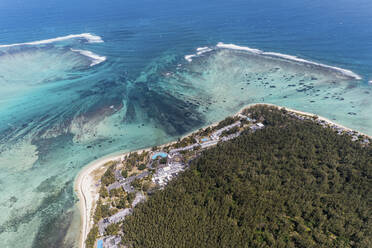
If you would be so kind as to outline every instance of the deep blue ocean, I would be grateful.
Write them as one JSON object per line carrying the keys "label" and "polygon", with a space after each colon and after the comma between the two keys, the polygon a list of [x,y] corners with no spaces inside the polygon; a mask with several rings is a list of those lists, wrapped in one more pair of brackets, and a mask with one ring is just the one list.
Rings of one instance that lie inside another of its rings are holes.
{"label": "deep blue ocean", "polygon": [[351,128],[372,135],[372,62],[372,0],[285,0],[180,1],[176,0],[108,0],[1,0],[0,6],[0,247],[77,247],[78,243],[80,219],[73,188],[74,179],[84,165],[100,157],[120,151],[129,151],[164,143],[232,114],[249,103],[267,102],[318,114]]}

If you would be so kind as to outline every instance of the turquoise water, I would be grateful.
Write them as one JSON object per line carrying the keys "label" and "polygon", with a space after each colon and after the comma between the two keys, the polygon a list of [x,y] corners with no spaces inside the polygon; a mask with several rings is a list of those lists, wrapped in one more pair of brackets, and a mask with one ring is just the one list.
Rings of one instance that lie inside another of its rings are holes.
{"label": "turquoise water", "polygon": [[99,239],[101,240],[98,240],[97,244],[97,248],[103,248],[103,240]]}
{"label": "turquoise water", "polygon": [[159,157],[165,158],[169,155],[167,153],[161,152],[157,152],[159,153],[155,153],[152,157],[153,160]]}
{"label": "turquoise water", "polygon": [[370,0],[302,1],[289,0],[284,2],[271,0],[191,1],[186,2],[165,0],[113,1],[86,0],[48,1],[40,0],[18,1],[5,0],[0,2],[0,243],[1,247],[76,247],[80,222],[73,190],[74,179],[82,167],[93,160],[119,150],[128,151],[160,144],[173,140],[188,132],[222,119],[248,104],[260,102],[272,103],[322,115],[344,125],[372,135],[372,86],[368,83],[372,78],[372,4]]}

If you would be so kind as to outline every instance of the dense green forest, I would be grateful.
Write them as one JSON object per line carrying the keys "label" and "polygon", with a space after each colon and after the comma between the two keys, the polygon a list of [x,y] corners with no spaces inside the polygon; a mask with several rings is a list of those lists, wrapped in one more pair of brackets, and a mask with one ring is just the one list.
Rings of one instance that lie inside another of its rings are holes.
{"label": "dense green forest", "polygon": [[337,134],[329,128],[324,128],[311,121],[301,121],[287,115],[285,111],[270,107],[257,106],[249,110],[253,118],[262,120],[267,127],[254,133],[245,131],[240,137],[203,152],[198,159],[194,160],[189,168],[163,190],[157,191],[145,202],[136,207],[134,214],[126,219],[123,226],[123,242],[130,247],[251,247],[372,247],[372,191],[372,149],[357,142],[352,142],[350,136]]}

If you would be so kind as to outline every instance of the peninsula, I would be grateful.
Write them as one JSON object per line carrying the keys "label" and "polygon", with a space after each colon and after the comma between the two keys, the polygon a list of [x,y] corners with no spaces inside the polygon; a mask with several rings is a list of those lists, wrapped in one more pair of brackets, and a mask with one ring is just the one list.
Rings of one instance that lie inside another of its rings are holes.
{"label": "peninsula", "polygon": [[[368,190],[372,180],[365,178],[371,171],[370,157],[371,153],[371,137],[334,123],[327,119],[311,114],[267,104],[256,104],[244,108],[236,114],[220,122],[199,130],[171,143],[138,151],[103,158],[85,167],[77,177],[75,187],[79,197],[82,220],[80,247],[111,247],[160,247],[173,247],[180,242],[189,246],[213,247],[229,242],[237,247],[244,245],[269,247],[273,245],[298,247],[317,244],[321,247],[333,244],[347,245],[358,243],[355,237],[355,225],[345,227],[347,222],[358,221],[362,231],[358,234],[361,243],[372,241],[365,234],[370,229],[363,219],[364,214],[357,215],[349,206],[338,206],[349,216],[341,216],[338,210],[329,210],[329,203],[335,204],[333,197],[339,195],[339,200],[346,197],[335,185],[343,182],[354,196],[360,198],[360,211],[366,211],[366,203],[361,197],[368,199],[371,193],[358,191],[355,187],[360,183]],[[320,228],[327,220],[333,222],[336,215],[343,222],[324,228]],[[306,204],[314,200],[318,205],[299,210],[299,202]],[[194,239],[185,234],[179,237],[180,227],[199,237]],[[290,187],[298,187],[298,194],[303,200],[294,201],[295,194]],[[340,155],[330,154],[329,161],[325,161],[325,152],[338,151]],[[360,154],[359,158],[349,158],[349,152]],[[235,236],[248,232],[247,238]],[[242,211],[251,214],[248,221]],[[251,203],[245,202],[244,197],[251,199]],[[357,184],[350,184],[350,180],[357,180]],[[272,205],[276,200],[279,207]],[[251,192],[241,191],[243,187]],[[320,215],[315,211],[324,211]]]}

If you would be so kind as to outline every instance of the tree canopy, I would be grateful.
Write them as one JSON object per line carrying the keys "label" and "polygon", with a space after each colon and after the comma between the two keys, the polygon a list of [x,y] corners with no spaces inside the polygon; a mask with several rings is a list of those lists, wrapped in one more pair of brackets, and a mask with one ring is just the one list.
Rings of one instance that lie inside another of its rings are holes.
{"label": "tree canopy", "polygon": [[131,216],[127,217],[123,225],[123,242],[130,247],[294,247],[372,247],[371,203],[372,199],[372,149],[357,142],[352,142],[350,136],[337,134],[329,128],[324,128],[311,121],[300,121],[275,108],[258,106],[250,110],[252,117],[258,119],[263,117],[266,127],[254,133],[246,131],[240,137],[203,152],[198,159],[192,161],[190,168],[168,184],[164,190],[157,191],[145,202],[138,205]]}

